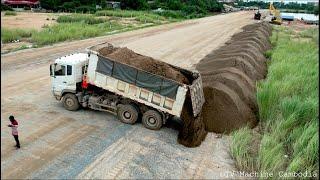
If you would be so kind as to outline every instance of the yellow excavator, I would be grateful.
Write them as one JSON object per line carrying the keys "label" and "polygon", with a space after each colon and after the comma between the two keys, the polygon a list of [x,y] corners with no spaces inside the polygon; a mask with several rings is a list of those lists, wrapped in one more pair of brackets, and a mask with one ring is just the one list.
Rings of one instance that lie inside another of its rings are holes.
{"label": "yellow excavator", "polygon": [[281,14],[280,16],[280,11],[278,10],[274,7],[272,2],[270,2],[269,8],[270,16],[271,14],[271,19],[270,23],[275,24],[281,25],[282,23]]}

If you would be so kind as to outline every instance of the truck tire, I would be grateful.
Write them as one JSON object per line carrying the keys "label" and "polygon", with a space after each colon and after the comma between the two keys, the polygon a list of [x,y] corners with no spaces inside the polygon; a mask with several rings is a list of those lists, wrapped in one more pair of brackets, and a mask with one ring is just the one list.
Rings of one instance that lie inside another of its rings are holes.
{"label": "truck tire", "polygon": [[162,127],[163,121],[161,114],[157,111],[153,110],[148,110],[148,111],[144,113],[142,119],[142,123],[144,126],[145,127],[152,130],[158,130]]}
{"label": "truck tire", "polygon": [[121,104],[119,106],[118,104],[117,115],[119,120],[124,123],[129,124],[133,124],[137,121],[138,117],[138,113],[139,114],[137,110],[133,105],[129,104],[125,105]]}
{"label": "truck tire", "polygon": [[63,98],[63,104],[65,108],[66,109],[70,111],[75,111],[79,109],[80,105],[77,98],[74,94],[68,93],[64,95]]}

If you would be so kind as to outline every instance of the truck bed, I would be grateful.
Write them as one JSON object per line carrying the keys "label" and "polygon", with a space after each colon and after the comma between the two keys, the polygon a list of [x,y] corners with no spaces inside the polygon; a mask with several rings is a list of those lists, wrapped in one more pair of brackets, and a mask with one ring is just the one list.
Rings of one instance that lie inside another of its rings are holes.
{"label": "truck bed", "polygon": [[198,77],[193,77],[193,72],[189,71],[183,69],[161,61],[155,59],[151,57],[145,56],[137,53],[125,47],[123,48],[115,47],[108,43],[104,43],[99,45],[91,47],[91,50],[97,52],[101,56],[123,64],[125,64],[144,71],[170,79],[179,83],[191,85],[193,80],[194,80]]}
{"label": "truck bed", "polygon": [[[200,73],[187,70],[162,62],[153,59],[136,53],[133,55],[130,49],[130,54],[119,54],[122,53],[121,48],[115,48],[111,45],[107,43],[103,43],[88,49],[90,56],[89,68],[91,73],[88,73],[89,82],[99,87],[121,95],[168,113],[179,117],[181,113],[182,107],[188,91],[191,95],[193,108],[195,117],[200,111],[204,102]],[[146,62],[155,67],[159,66],[164,69],[162,71],[145,66]],[[114,52],[118,53],[116,57]],[[123,51],[126,53],[128,50]]]}

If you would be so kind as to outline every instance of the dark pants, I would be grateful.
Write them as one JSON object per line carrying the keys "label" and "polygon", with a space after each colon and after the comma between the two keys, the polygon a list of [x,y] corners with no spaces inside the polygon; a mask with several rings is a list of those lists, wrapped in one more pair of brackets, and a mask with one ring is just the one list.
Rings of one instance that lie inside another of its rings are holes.
{"label": "dark pants", "polygon": [[20,143],[18,137],[18,135],[13,135],[16,142],[16,147],[19,148],[20,148]]}

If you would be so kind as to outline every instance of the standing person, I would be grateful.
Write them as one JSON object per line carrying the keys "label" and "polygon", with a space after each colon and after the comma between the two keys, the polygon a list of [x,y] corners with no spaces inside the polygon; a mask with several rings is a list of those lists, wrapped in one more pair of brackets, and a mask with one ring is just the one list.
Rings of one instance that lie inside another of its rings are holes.
{"label": "standing person", "polygon": [[7,126],[12,128],[12,135],[13,135],[16,142],[16,146],[15,146],[18,150],[20,147],[20,143],[18,137],[18,132],[17,127],[18,129],[18,123],[15,119],[14,116],[10,116],[9,119],[11,123],[12,124],[10,124]]}

